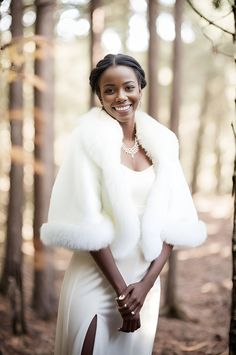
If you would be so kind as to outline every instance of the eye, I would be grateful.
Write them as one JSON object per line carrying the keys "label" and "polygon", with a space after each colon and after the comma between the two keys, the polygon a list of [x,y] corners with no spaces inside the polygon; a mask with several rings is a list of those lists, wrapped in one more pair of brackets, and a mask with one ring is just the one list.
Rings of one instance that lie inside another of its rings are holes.
{"label": "eye", "polygon": [[133,85],[128,85],[126,88],[127,91],[133,91],[135,88],[135,86]]}
{"label": "eye", "polygon": [[111,95],[114,93],[114,89],[110,87],[109,87],[104,90],[104,94]]}

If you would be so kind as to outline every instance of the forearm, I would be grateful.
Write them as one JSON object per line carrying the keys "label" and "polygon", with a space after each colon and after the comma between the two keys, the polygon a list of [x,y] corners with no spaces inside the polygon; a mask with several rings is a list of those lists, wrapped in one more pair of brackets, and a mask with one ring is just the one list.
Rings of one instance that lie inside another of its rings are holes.
{"label": "forearm", "polygon": [[150,288],[152,287],[160,273],[168,259],[170,255],[173,248],[173,246],[163,242],[163,245],[161,253],[151,264],[147,272],[142,280],[143,281],[148,284]]}
{"label": "forearm", "polygon": [[111,251],[109,247],[107,247],[96,251],[91,251],[90,253],[97,264],[117,294],[117,296],[121,295],[124,290],[125,290],[127,286],[116,264]]}

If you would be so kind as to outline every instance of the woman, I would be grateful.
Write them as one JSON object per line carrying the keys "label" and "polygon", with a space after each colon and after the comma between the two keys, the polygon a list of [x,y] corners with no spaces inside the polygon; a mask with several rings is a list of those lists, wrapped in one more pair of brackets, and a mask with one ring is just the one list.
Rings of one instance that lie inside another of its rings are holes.
{"label": "woman", "polygon": [[179,163],[177,139],[171,131],[146,114],[138,111],[142,90],[146,85],[144,71],[135,59],[123,54],[113,55],[109,54],[102,59],[92,71],[90,77],[90,85],[99,97],[102,108],[95,108],[80,118],[78,126],[72,134],[67,153],[56,179],[51,198],[48,221],[41,229],[41,238],[46,244],[63,246],[74,250],[73,257],[66,272],[61,292],[57,326],[55,354],[60,355],[121,355],[150,355],[152,352],[158,316],[160,293],[159,275],[171,252],[173,245],[184,246],[194,246],[203,243],[206,234],[204,224],[198,221],[197,215]]}

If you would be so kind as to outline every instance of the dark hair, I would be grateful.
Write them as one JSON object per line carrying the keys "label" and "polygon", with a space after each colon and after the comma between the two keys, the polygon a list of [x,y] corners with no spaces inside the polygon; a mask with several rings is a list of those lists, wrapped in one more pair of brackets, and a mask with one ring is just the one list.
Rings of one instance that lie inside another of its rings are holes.
{"label": "dark hair", "polygon": [[138,62],[132,57],[127,55],[121,54],[107,54],[103,59],[98,62],[95,68],[91,71],[89,79],[90,85],[92,89],[98,96],[100,92],[99,87],[99,81],[100,77],[105,70],[109,67],[115,65],[120,65],[127,66],[133,69],[137,77],[139,83],[142,89],[146,86],[145,73],[144,71]]}

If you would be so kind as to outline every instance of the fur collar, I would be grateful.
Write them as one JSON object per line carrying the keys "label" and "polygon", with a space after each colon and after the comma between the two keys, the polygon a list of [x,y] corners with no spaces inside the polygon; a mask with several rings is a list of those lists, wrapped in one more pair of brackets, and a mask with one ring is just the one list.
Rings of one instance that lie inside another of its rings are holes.
{"label": "fur collar", "polygon": [[[108,157],[112,156],[116,164],[120,162],[120,149],[122,144],[123,134],[120,124],[103,110],[99,108],[94,108],[79,119],[79,129],[83,129],[84,144],[88,152],[100,167],[104,163],[103,159],[107,162]],[[136,126],[137,136],[139,141],[153,162],[155,166],[161,163],[167,163],[176,159],[178,159],[178,142],[174,133],[147,114],[138,110],[136,113]]]}

